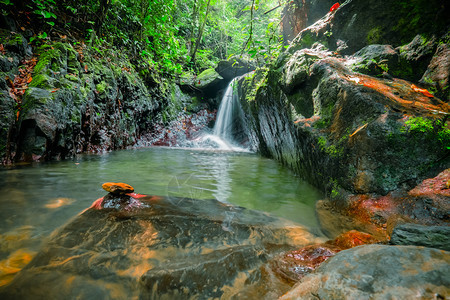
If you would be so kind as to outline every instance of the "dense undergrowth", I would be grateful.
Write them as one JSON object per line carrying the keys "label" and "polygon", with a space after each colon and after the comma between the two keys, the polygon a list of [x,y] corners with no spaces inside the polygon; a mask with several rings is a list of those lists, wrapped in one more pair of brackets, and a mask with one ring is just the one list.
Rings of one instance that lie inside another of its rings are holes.
{"label": "dense undergrowth", "polygon": [[0,5],[3,15],[10,16],[16,23],[17,32],[25,36],[31,45],[38,46],[60,40],[71,43],[75,47],[79,44],[86,46],[101,56],[106,56],[108,47],[118,49],[124,53],[143,76],[154,71],[162,73],[167,77],[176,77],[199,74],[202,70],[215,66],[217,62],[233,55],[248,55],[263,62],[273,60],[282,48],[282,39],[279,34],[280,10],[275,8],[282,7],[277,1],[267,1],[251,0],[243,1],[205,0],[169,1],[157,0],[153,1],[141,0],[85,0],[77,1],[33,0],[29,1],[11,0],[1,0]]}

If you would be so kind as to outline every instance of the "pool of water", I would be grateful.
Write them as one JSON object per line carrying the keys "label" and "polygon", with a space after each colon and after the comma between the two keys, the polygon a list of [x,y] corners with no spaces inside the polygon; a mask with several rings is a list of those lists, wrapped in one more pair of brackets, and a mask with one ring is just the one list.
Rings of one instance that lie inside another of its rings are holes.
{"label": "pool of water", "polygon": [[184,197],[202,199],[214,198],[223,202],[266,212],[302,224],[316,234],[320,232],[314,209],[315,202],[322,197],[321,193],[276,162],[251,153],[245,153],[163,148],[147,148],[134,150],[119,151],[101,155],[83,155],[71,160],[43,163],[0,169],[0,207],[1,259],[5,259],[12,252],[21,248],[37,250],[40,244],[51,232],[71,219],[92,204],[92,202],[107,193],[100,186],[105,182],[124,182],[132,185],[137,193],[155,195]]}

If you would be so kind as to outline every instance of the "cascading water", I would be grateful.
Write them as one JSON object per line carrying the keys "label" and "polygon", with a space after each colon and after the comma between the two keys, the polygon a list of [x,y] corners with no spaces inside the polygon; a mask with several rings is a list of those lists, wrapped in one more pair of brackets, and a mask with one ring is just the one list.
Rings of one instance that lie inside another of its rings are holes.
{"label": "cascading water", "polygon": [[212,134],[206,134],[194,141],[196,147],[205,148],[213,148],[222,150],[241,151],[247,152],[249,150],[241,146],[239,141],[242,137],[244,131],[242,119],[242,109],[239,102],[239,96],[237,90],[237,82],[240,77],[235,77],[229,84],[223,96],[216,118],[216,122]]}
{"label": "cascading water", "polygon": [[232,141],[233,123],[234,117],[233,113],[236,109],[235,110],[236,105],[239,105],[238,100],[238,94],[236,88],[235,88],[238,78],[234,78],[229,84],[223,97],[217,114],[215,126],[214,127],[213,134],[222,138],[228,141]]}

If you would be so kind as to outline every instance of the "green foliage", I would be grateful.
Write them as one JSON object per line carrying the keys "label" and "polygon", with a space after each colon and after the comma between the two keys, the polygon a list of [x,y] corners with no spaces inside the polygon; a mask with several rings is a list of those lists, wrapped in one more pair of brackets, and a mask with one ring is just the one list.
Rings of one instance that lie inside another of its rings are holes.
{"label": "green foliage", "polygon": [[[33,13],[38,24],[35,36],[30,39],[34,44],[43,44],[48,38],[59,37],[64,33],[85,44],[102,58],[105,54],[104,48],[116,47],[126,53],[141,74],[157,72],[178,77],[185,73],[197,74],[206,69],[215,67],[219,61],[235,54],[239,55],[245,52],[262,63],[274,61],[283,48],[279,29],[280,21],[279,16],[280,10],[269,11],[278,5],[278,1],[242,0],[120,0],[30,0],[26,5]],[[6,4],[10,4],[12,0],[0,0]]]}
{"label": "green foliage", "polygon": [[30,39],[30,43],[36,42],[34,43],[39,44],[40,44],[44,42],[48,37],[47,33],[46,32],[42,32],[40,33],[36,36],[31,37]]}
{"label": "green foliage", "polygon": [[370,44],[376,44],[381,42],[382,31],[381,28],[377,27],[375,27],[370,30],[367,35],[367,43]]}
{"label": "green foliage", "polygon": [[244,84],[246,90],[245,94],[246,96],[246,100],[249,102],[256,100],[256,96],[261,89],[267,85],[268,75],[269,69],[267,68],[260,68],[255,71],[247,75],[246,74],[245,80],[243,84]]}
{"label": "green foliage", "polygon": [[408,119],[405,123],[405,127],[403,128],[403,132],[408,132],[416,135],[420,135],[424,136],[431,141],[437,142],[443,146],[443,147],[448,149],[450,145],[450,130],[444,121],[439,119],[435,120],[428,119],[421,117],[415,117]]}
{"label": "green foliage", "polygon": [[331,157],[334,158],[338,158],[342,156],[344,151],[342,146],[340,146],[342,143],[347,137],[342,138],[337,144],[339,145],[336,145],[332,144],[328,146],[327,138],[323,137],[319,137],[317,141],[317,143],[322,151],[326,153]]}
{"label": "green foliage", "polygon": [[424,133],[431,132],[434,128],[432,121],[428,119],[425,119],[421,117],[416,117],[418,118],[411,118],[405,122],[411,132],[419,132]]}
{"label": "green foliage", "polygon": [[54,27],[55,23],[50,20],[54,20],[58,18],[54,12],[56,4],[55,0],[32,0],[30,1],[34,4],[33,5],[29,5],[30,8],[35,10],[33,12],[41,18],[46,19],[46,23]]}
{"label": "green foliage", "polygon": [[331,179],[330,180],[329,185],[331,190],[330,193],[330,198],[333,200],[337,200],[340,195],[340,194],[339,190],[342,189],[340,185],[339,185],[337,180],[333,178]]}
{"label": "green foliage", "polygon": [[14,5],[14,3],[10,0],[0,0],[0,4],[7,5]]}

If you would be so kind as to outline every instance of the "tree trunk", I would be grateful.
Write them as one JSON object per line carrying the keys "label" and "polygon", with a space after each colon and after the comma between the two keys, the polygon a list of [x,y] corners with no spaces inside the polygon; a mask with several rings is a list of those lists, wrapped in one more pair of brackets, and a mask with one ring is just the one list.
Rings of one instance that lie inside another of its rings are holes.
{"label": "tree trunk", "polygon": [[202,36],[207,20],[210,9],[210,1],[212,0],[208,0],[207,7],[204,20],[199,30],[195,44],[194,49],[192,52],[191,56],[191,60],[194,65],[195,63],[195,56],[198,49],[199,45],[201,41]]}

